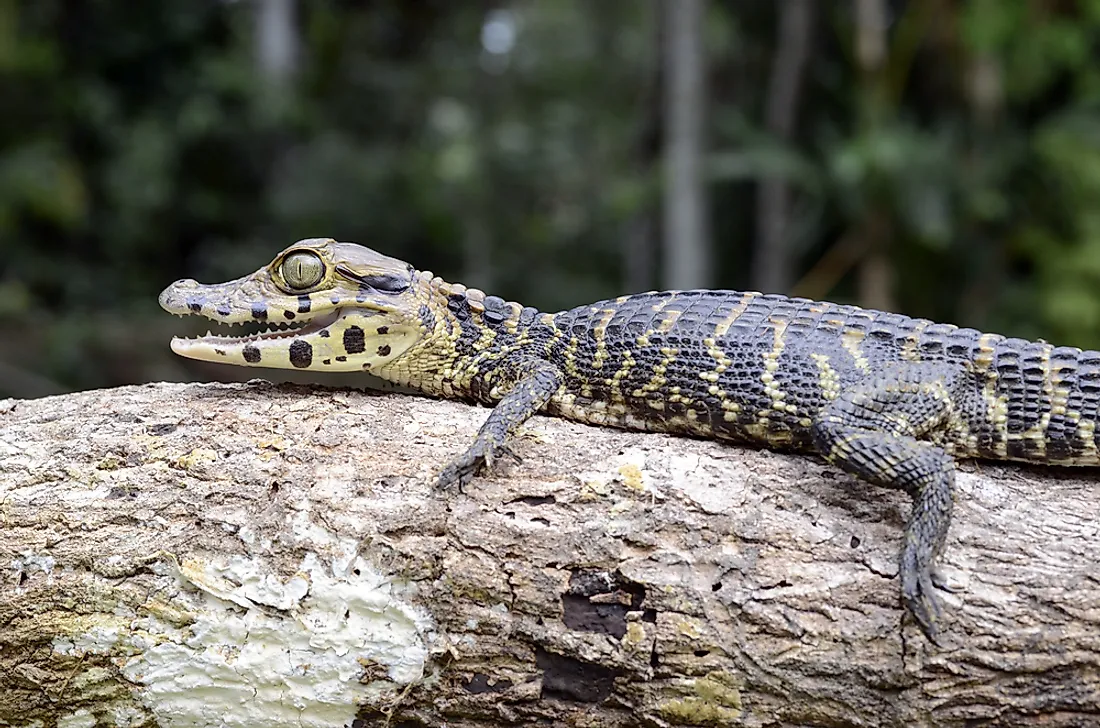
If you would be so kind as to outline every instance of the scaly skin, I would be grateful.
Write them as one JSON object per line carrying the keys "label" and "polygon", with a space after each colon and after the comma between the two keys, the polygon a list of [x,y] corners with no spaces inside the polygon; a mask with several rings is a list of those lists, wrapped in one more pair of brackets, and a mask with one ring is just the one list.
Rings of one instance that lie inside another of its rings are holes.
{"label": "scaly skin", "polygon": [[707,437],[818,455],[867,482],[907,491],[915,501],[900,554],[901,599],[925,635],[938,643],[941,622],[934,568],[951,519],[955,459],[972,457],[1062,465],[1100,465],[1096,436],[1100,386],[1100,353],[1015,339],[888,313],[774,295],[728,291],[657,292],[626,296],[549,315],[451,283],[355,244],[316,239],[296,242],[266,267],[237,281],[209,286],[183,279],[161,293],[160,304],[171,313],[203,315],[218,322],[273,321],[303,324],[298,329],[234,338],[173,339],[172,350],[187,357],[240,365],[323,371],[365,371],[434,396],[463,399],[494,407],[468,450],[441,470],[437,486],[462,485],[509,451],[508,437],[536,411],[599,425]]}

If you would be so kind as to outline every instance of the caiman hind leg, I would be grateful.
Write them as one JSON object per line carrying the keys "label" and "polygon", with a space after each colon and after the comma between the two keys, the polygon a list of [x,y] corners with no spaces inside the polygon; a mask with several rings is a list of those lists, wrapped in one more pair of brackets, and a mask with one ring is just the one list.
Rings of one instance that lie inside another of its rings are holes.
{"label": "caiman hind leg", "polygon": [[490,386],[501,391],[504,395],[494,407],[469,448],[460,456],[446,466],[435,481],[435,487],[442,488],[453,485],[464,486],[483,468],[488,468],[503,454],[518,460],[507,445],[507,438],[528,419],[542,409],[562,384],[563,374],[550,363],[540,360],[528,364],[522,363],[506,372],[504,364],[485,378]]}
{"label": "caiman hind leg", "polygon": [[913,499],[912,512],[906,528],[900,556],[900,573],[903,603],[930,641],[939,645],[940,606],[933,587],[938,585],[934,565],[943,547],[950,522],[954,491],[954,459],[939,445],[949,433],[957,411],[958,385],[966,375],[962,366],[939,362],[891,364],[881,373],[845,391],[823,409],[812,429],[814,444],[824,459],[849,473],[877,485],[905,490]]}

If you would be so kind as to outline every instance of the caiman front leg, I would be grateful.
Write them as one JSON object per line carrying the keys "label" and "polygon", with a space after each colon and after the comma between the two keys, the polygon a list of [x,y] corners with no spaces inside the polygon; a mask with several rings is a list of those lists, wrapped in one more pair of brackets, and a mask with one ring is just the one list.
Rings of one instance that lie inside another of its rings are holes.
{"label": "caiman front leg", "polygon": [[446,466],[435,481],[435,487],[442,488],[454,485],[465,486],[482,468],[489,468],[502,454],[516,457],[507,446],[507,438],[533,415],[542,409],[562,384],[563,376],[560,370],[548,362],[537,360],[530,363],[511,364],[503,363],[487,376],[488,383],[502,395],[466,452]]}
{"label": "caiman front leg", "polygon": [[822,411],[813,427],[814,442],[821,455],[834,465],[873,484],[905,490],[914,500],[900,555],[900,576],[903,603],[929,641],[939,644],[940,607],[933,586],[941,586],[933,568],[945,542],[952,511],[955,475],[953,458],[935,440],[951,428],[956,405],[957,383],[964,374],[961,368],[942,363],[901,363],[890,366],[881,374],[842,393]]}

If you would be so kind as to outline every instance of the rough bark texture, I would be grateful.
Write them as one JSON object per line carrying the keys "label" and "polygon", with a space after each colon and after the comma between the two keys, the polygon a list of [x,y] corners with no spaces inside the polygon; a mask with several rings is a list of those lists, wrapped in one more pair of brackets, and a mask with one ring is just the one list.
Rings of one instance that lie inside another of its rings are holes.
{"label": "rough bark texture", "polygon": [[277,726],[395,725],[749,726],[1100,725],[1100,486],[1089,473],[961,465],[955,518],[943,564],[959,592],[945,596],[946,646],[931,647],[899,610],[895,558],[907,506],[905,495],[861,484],[810,459],[677,438],[612,431],[537,417],[516,445],[525,462],[476,481],[463,493],[432,493],[427,482],[438,466],[465,447],[487,410],[408,396],[253,384],[241,385],[151,385],[25,401],[0,401],[0,725]]}

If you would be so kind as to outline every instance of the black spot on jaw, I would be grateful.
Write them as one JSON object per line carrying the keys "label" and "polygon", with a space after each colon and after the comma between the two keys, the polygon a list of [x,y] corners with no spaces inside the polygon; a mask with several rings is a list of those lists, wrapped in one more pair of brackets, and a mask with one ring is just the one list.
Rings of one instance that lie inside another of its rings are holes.
{"label": "black spot on jaw", "polygon": [[216,314],[222,317],[228,317],[231,312],[231,307],[227,304],[223,304],[218,306],[216,310]]}
{"label": "black spot on jaw", "polygon": [[331,336],[331,332],[326,329],[324,329],[320,331],[319,330],[318,335],[323,338],[328,338]]}
{"label": "black spot on jaw", "polygon": [[283,316],[288,320],[292,320],[294,319],[296,315],[294,312],[290,311],[283,311]]}
{"label": "black spot on jaw", "polygon": [[378,355],[383,357],[388,356],[391,352],[391,347],[388,345],[382,345],[378,347],[377,352]]}
{"label": "black spot on jaw", "polygon": [[261,353],[259,349],[252,345],[246,345],[242,352],[245,361],[251,363],[258,363],[261,359]]}
{"label": "black spot on jaw", "polygon": [[365,349],[365,338],[363,329],[357,326],[350,326],[344,331],[343,338],[344,349],[350,354],[355,354],[362,353]]}
{"label": "black spot on jaw", "polygon": [[377,329],[377,334],[382,335],[386,335],[389,331],[388,326],[379,326]]}
{"label": "black spot on jaw", "polygon": [[200,312],[202,308],[202,303],[198,301],[190,300],[187,302],[187,306],[190,311],[196,313]]}
{"label": "black spot on jaw", "polygon": [[251,314],[254,319],[261,320],[267,320],[267,312],[266,305],[260,302],[256,302],[251,304]]}
{"label": "black spot on jaw", "polygon": [[334,359],[339,362],[345,362],[347,361],[347,357],[343,355],[342,355],[334,357],[336,358]]}
{"label": "black spot on jaw", "polygon": [[331,365],[332,360],[328,358],[322,360],[322,364],[325,365]]}
{"label": "black spot on jaw", "polygon": [[222,356],[226,356],[226,351],[222,349],[215,348],[214,350],[217,355]]}
{"label": "black spot on jaw", "polygon": [[306,341],[302,339],[295,339],[291,344],[289,348],[289,359],[292,365],[298,368],[306,368],[312,365],[313,351],[313,347]]}
{"label": "black spot on jaw", "polygon": [[307,295],[300,295],[298,298],[298,313],[303,314],[308,313],[311,309],[311,298]]}

